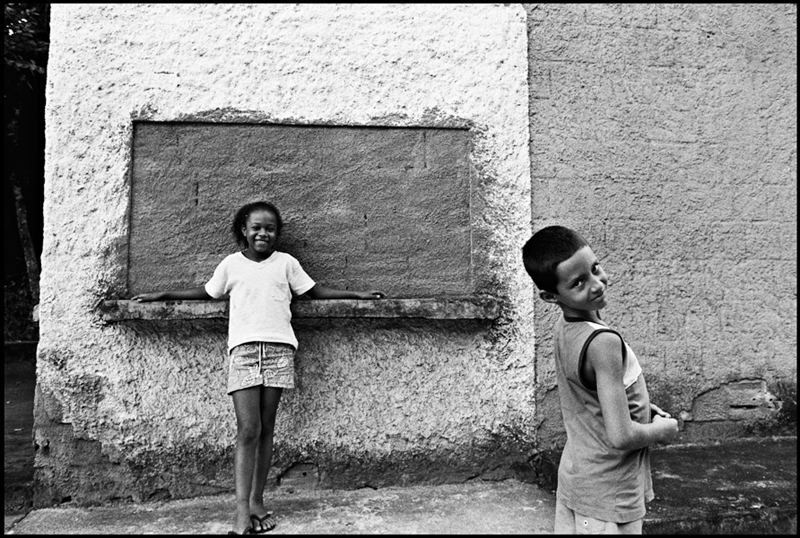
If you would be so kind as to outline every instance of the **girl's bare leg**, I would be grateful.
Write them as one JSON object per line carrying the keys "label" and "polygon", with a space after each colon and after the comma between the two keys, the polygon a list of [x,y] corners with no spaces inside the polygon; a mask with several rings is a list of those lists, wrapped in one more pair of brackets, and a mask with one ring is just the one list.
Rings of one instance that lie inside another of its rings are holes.
{"label": "girl's bare leg", "polygon": [[[250,513],[262,517],[268,512],[264,505],[263,498],[264,491],[273,453],[273,446],[274,430],[278,406],[282,393],[283,388],[269,387],[263,387],[261,391],[261,433],[255,455],[255,465],[249,499]],[[260,523],[254,521],[254,530],[259,531],[273,528],[276,523],[273,517],[269,517]]]}
{"label": "girl's bare leg", "polygon": [[261,386],[234,391],[232,395],[237,423],[237,431],[234,466],[235,472],[236,509],[233,530],[240,535],[251,526],[249,501],[251,493],[256,456],[256,450],[261,434]]}

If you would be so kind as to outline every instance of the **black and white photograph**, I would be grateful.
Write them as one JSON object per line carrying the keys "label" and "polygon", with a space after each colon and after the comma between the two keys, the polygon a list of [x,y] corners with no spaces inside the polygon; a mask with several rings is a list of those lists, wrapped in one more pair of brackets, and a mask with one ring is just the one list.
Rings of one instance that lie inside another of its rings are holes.
{"label": "black and white photograph", "polygon": [[797,4],[741,4],[9,3],[5,8],[4,534],[797,534]]}

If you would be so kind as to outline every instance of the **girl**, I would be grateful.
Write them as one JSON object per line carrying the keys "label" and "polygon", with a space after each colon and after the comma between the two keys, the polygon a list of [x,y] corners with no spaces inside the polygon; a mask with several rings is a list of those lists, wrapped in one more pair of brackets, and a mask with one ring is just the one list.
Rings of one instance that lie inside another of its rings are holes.
{"label": "girl", "polygon": [[263,495],[273,452],[274,423],[283,388],[294,388],[294,357],[298,343],[292,329],[290,308],[291,294],[305,294],[314,299],[377,299],[385,297],[383,293],[375,291],[364,292],[330,289],[315,283],[292,255],[274,250],[283,226],[279,210],[271,203],[260,201],[245,205],[236,213],[231,230],[242,251],[229,255],[217,266],[211,279],[202,287],[188,290],[155,292],[136,295],[131,299],[137,301],[218,299],[227,294],[229,298],[229,333],[228,337],[229,371],[227,392],[232,395],[237,424],[237,431],[234,466],[235,472],[236,510],[233,528],[228,534],[248,534],[268,532],[275,527],[276,521],[264,506]]}

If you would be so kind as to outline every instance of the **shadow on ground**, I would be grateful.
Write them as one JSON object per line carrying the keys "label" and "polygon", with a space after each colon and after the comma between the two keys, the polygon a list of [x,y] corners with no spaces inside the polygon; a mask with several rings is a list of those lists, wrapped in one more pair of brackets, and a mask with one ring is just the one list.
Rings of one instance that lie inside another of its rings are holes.
{"label": "shadow on ground", "polygon": [[4,363],[4,511],[6,515],[30,510],[32,506],[34,450],[33,439],[33,405],[35,386],[35,361],[13,361]]}

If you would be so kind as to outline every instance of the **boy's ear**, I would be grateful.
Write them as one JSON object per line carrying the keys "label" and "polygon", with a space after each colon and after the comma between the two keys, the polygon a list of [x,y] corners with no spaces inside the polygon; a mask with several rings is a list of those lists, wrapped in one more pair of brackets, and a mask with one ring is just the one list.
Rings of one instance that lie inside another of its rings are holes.
{"label": "boy's ear", "polygon": [[540,291],[540,298],[546,302],[554,304],[558,304],[558,299],[557,295],[551,292],[545,291]]}

